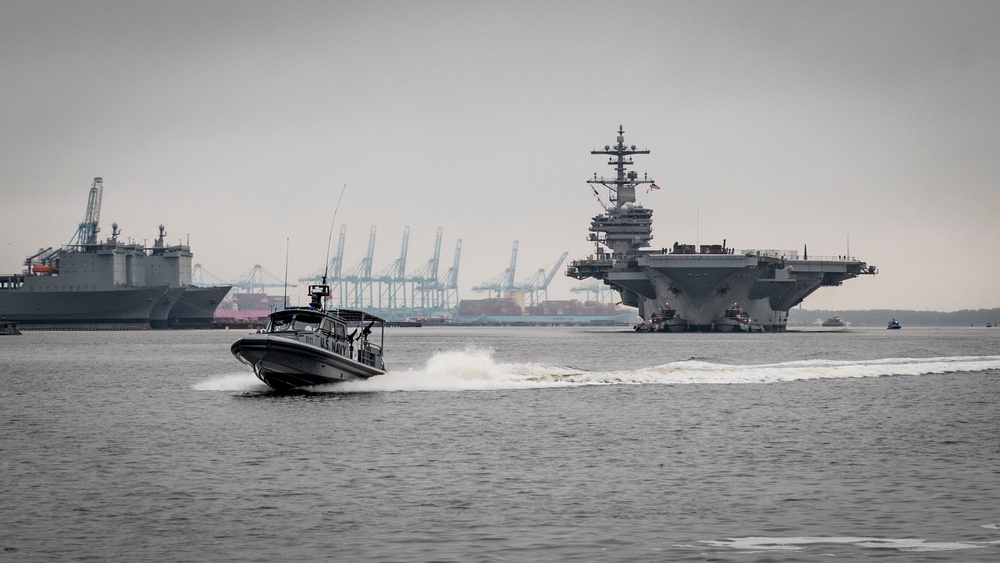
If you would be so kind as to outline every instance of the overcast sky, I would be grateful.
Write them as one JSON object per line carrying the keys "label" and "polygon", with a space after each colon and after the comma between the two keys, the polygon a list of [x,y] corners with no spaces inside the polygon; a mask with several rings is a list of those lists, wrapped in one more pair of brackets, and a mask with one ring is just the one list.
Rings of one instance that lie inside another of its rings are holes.
{"label": "overcast sky", "polygon": [[[441,272],[451,265],[456,239],[463,239],[460,297],[484,298],[470,289],[505,271],[514,239],[519,241],[518,281],[552,265],[563,251],[582,258],[593,248],[586,240],[590,218],[601,211],[585,180],[612,170],[589,150],[611,143],[620,124],[628,142],[653,151],[636,163],[663,188],[639,199],[654,211],[654,246],[726,241],[739,249],[809,249],[809,255],[837,255],[849,253],[879,268],[880,274],[817,291],[803,303],[806,309],[900,308],[946,310],[1000,306],[1000,2],[581,2],[182,2],[0,1],[0,272],[18,272],[25,257],[42,247],[66,244],[83,218],[92,177],[103,176],[102,237],[116,221],[124,236],[152,243],[158,223],[166,225],[170,242],[190,239],[196,262],[223,278],[234,278],[257,264],[281,276],[289,240],[289,277],[304,275],[323,264],[337,197],[347,187],[335,224],[347,224],[346,267],[363,259],[371,226],[378,226],[374,270],[385,268],[399,255],[404,226],[410,226],[409,272],[430,259],[437,227],[444,227]],[[580,283],[559,273],[550,287],[549,298],[582,297],[569,291]]]}

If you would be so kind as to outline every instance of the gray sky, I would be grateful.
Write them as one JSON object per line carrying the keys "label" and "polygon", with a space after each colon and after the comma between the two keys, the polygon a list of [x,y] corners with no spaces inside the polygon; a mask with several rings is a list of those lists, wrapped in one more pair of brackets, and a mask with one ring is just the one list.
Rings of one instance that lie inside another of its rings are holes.
{"label": "gray sky", "polygon": [[[162,222],[172,243],[190,237],[196,261],[223,278],[234,278],[258,263],[281,276],[288,238],[290,278],[303,275],[323,264],[335,204],[344,183],[348,186],[335,223],[348,225],[347,267],[363,259],[371,225],[378,225],[375,270],[388,266],[399,253],[404,226],[410,226],[409,271],[430,259],[437,226],[443,227],[442,272],[451,264],[456,239],[463,239],[460,296],[483,298],[470,289],[506,269],[514,239],[519,240],[518,280],[552,264],[564,250],[581,258],[593,249],[585,240],[591,216],[601,212],[585,179],[611,170],[591,149],[612,143],[618,124],[625,125],[627,142],[653,151],[636,162],[664,189],[639,198],[654,211],[654,246],[723,240],[740,249],[803,249],[822,256],[850,253],[880,268],[880,274],[818,291],[804,302],[807,309],[905,308],[946,310],[1000,307],[1000,2],[175,2],[61,2],[0,0],[0,199],[3,211],[0,271],[12,273],[39,247],[66,244],[83,218],[92,177],[104,177],[102,236],[118,221],[124,236],[151,242]],[[549,298],[570,298],[576,282],[559,273],[550,287]]]}

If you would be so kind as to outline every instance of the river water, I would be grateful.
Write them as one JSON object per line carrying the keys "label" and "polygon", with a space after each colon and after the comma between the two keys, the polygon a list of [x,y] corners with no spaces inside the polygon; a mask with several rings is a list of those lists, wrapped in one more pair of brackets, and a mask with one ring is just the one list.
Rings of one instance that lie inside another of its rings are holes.
{"label": "river water", "polygon": [[846,561],[891,558],[902,561],[1000,561],[1000,328],[815,330],[774,334],[636,334],[625,329],[424,327],[386,329],[387,375],[297,395],[273,395],[228,353],[240,331],[35,332],[0,339],[0,561],[98,560],[103,561],[682,561]]}

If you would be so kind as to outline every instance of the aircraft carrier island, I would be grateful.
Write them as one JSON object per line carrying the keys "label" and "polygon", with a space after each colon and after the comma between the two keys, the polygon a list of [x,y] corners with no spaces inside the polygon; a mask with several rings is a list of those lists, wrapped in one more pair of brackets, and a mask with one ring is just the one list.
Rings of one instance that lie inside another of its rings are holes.
{"label": "aircraft carrier island", "polygon": [[675,243],[669,248],[654,249],[649,246],[652,239],[652,210],[636,202],[636,188],[646,184],[647,191],[658,188],[653,180],[632,170],[633,155],[650,153],[625,144],[623,127],[619,127],[616,144],[590,153],[609,156],[608,164],[616,170],[613,178],[593,176],[588,182],[600,202],[599,185],[609,190],[605,212],[592,218],[588,240],[595,244],[595,252],[586,258],[572,261],[565,273],[575,279],[596,278],[619,293],[623,304],[636,307],[644,322],[636,326],[637,331],[757,331],[785,331],[788,311],[820,287],[835,286],[860,275],[875,275],[877,268],[848,256],[810,258],[805,247],[802,254],[789,250],[737,250],[724,243],[698,245]]}

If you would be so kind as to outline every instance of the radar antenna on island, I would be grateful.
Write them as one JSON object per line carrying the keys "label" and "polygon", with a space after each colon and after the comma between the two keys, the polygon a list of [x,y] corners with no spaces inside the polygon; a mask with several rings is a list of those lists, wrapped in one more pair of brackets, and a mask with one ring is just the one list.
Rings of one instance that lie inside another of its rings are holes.
{"label": "radar antenna on island", "polygon": [[604,150],[594,150],[590,153],[596,155],[601,154],[610,155],[608,164],[615,167],[615,178],[598,177],[596,171],[593,179],[587,181],[590,185],[599,184],[607,188],[611,193],[610,201],[615,204],[615,209],[620,210],[623,204],[636,202],[635,187],[642,184],[650,184],[655,186],[655,182],[644,174],[643,180],[639,180],[636,171],[627,171],[626,167],[635,165],[630,156],[637,154],[651,154],[648,149],[638,150],[636,145],[626,146],[624,140],[624,127],[620,125],[617,138],[617,143],[613,146],[605,145]]}

